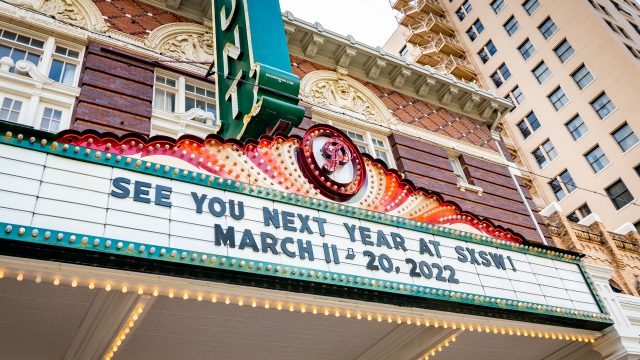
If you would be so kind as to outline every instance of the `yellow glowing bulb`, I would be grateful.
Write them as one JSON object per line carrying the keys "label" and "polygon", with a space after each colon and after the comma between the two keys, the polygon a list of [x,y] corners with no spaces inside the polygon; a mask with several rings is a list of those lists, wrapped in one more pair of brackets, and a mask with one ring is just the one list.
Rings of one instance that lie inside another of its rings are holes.
{"label": "yellow glowing bulb", "polygon": [[133,320],[136,321],[137,321],[139,317],[138,314],[134,314],[132,317]]}
{"label": "yellow glowing bulb", "polygon": [[126,334],[123,333],[120,337],[120,340],[125,340],[126,338]]}
{"label": "yellow glowing bulb", "polygon": [[257,302],[254,300],[253,299],[251,306],[254,308],[257,306]]}
{"label": "yellow glowing bulb", "polygon": [[419,326],[421,325],[421,320],[419,319],[416,320],[416,325]]}
{"label": "yellow glowing bulb", "polygon": [[265,302],[264,304],[264,308],[267,309],[271,308],[270,307],[270,306],[269,302]]}
{"label": "yellow glowing bulb", "polygon": [[130,326],[128,327],[132,327],[136,324],[135,323],[134,321],[129,321],[128,325]]}
{"label": "yellow glowing bulb", "polygon": [[306,308],[303,304],[300,309],[301,313],[306,313]]}
{"label": "yellow glowing bulb", "polygon": [[278,309],[276,310],[280,310],[278,311],[282,310],[282,305],[279,303],[278,303],[276,308]]}
{"label": "yellow glowing bulb", "polygon": [[117,340],[116,343],[117,346],[119,346],[123,343],[122,342],[121,340]]}
{"label": "yellow glowing bulb", "polygon": [[335,310],[335,317],[339,317],[340,315],[340,314],[339,310]]}
{"label": "yellow glowing bulb", "polygon": [[511,335],[515,334],[514,333],[512,329],[510,327],[508,330],[508,334]]}
{"label": "yellow glowing bulb", "polygon": [[0,279],[3,279],[5,275],[4,271],[2,270],[0,270]]}
{"label": "yellow glowing bulb", "polygon": [[144,291],[142,287],[139,287],[137,292],[139,295],[143,295]]}
{"label": "yellow glowing bulb", "polygon": [[434,327],[437,328],[438,328],[439,325],[437,320],[435,321],[434,322]]}
{"label": "yellow glowing bulb", "polygon": [[295,308],[293,304],[290,304],[289,309],[290,313],[291,312],[295,311]]}
{"label": "yellow glowing bulb", "polygon": [[169,298],[174,298],[174,296],[175,296],[173,291],[171,290],[168,295]]}
{"label": "yellow glowing bulb", "polygon": [[451,325],[452,329],[455,329],[453,330],[457,329],[457,324],[456,323],[452,323]]}
{"label": "yellow glowing bulb", "polygon": [[212,296],[211,300],[213,304],[214,303],[217,303],[217,298],[216,296]]}
{"label": "yellow glowing bulb", "polygon": [[202,301],[203,299],[203,298],[202,294],[198,294],[197,299],[197,301]]}
{"label": "yellow glowing bulb", "polygon": [[183,295],[183,299],[186,300],[190,299],[189,298],[188,292],[187,294],[186,291]]}
{"label": "yellow glowing bulb", "polygon": [[455,342],[456,341],[456,337],[454,335],[451,339],[452,342]]}
{"label": "yellow glowing bulb", "polygon": [[127,334],[130,332],[130,328],[127,326],[126,328],[125,326],[124,333]]}
{"label": "yellow glowing bulb", "polygon": [[159,292],[157,289],[154,289],[152,293],[153,296],[156,297],[158,296]]}
{"label": "yellow glowing bulb", "polygon": [[78,284],[77,280],[73,279],[75,280],[72,280],[71,286],[75,288],[76,286],[77,288]]}
{"label": "yellow glowing bulb", "polygon": [[412,325],[410,324],[412,323],[410,318],[407,318],[406,322],[408,325]]}
{"label": "yellow glowing bulb", "polygon": [[442,347],[440,344],[437,348],[437,351],[440,351],[438,352],[442,351]]}
{"label": "yellow glowing bulb", "polygon": [[490,330],[489,326],[485,326],[485,332],[488,333],[490,332]]}
{"label": "yellow glowing bulb", "polygon": [[127,293],[128,289],[126,286],[123,286],[121,290],[123,294],[124,293]]}
{"label": "yellow glowing bulb", "polygon": [[460,328],[462,329],[460,330],[464,330],[462,331],[466,330],[466,326],[463,324],[461,324]]}
{"label": "yellow glowing bulb", "polygon": [[432,350],[431,353],[432,356],[435,356],[436,353],[435,350]]}
{"label": "yellow glowing bulb", "polygon": [[224,302],[226,303],[224,304],[230,304],[230,298],[228,297],[226,297]]}
{"label": "yellow glowing bulb", "polygon": [[107,292],[111,290],[111,286],[108,282],[105,287],[105,291],[107,291]]}
{"label": "yellow glowing bulb", "polygon": [[243,306],[244,304],[244,303],[243,299],[238,299],[238,304],[239,306]]}
{"label": "yellow glowing bulb", "polygon": [[521,335],[521,333],[519,329],[516,330],[516,335],[519,336]]}
{"label": "yellow glowing bulb", "polygon": [[346,316],[347,318],[351,318],[351,312],[350,311],[346,311]]}
{"label": "yellow glowing bulb", "polygon": [[396,320],[397,323],[400,324],[402,323],[402,321],[401,317],[398,316]]}
{"label": "yellow glowing bulb", "polygon": [[329,315],[329,310],[327,309],[324,310],[324,315],[327,316]]}
{"label": "yellow glowing bulb", "polygon": [[449,343],[448,339],[447,341],[446,339],[444,343],[445,347],[448,347],[450,343]]}
{"label": "yellow glowing bulb", "polygon": [[22,281],[24,279],[24,275],[21,273],[19,273],[16,278],[17,281]]}
{"label": "yellow glowing bulb", "polygon": [[380,322],[382,321],[382,316],[381,315],[377,315],[377,321]]}
{"label": "yellow glowing bulb", "polygon": [[117,352],[118,350],[118,346],[114,346],[112,350],[113,352]]}
{"label": "yellow glowing bulb", "polygon": [[372,315],[371,314],[367,314],[367,320],[370,321],[372,320]]}
{"label": "yellow glowing bulb", "polygon": [[362,319],[362,316],[359,312],[358,314],[357,312],[356,317],[358,320]]}
{"label": "yellow glowing bulb", "polygon": [[36,276],[35,280],[34,278],[35,283],[40,284],[42,282],[42,278],[39,274],[38,276]]}
{"label": "yellow glowing bulb", "polygon": [[55,278],[53,282],[54,285],[57,286],[60,284],[60,280],[59,278]]}
{"label": "yellow glowing bulb", "polygon": [[390,323],[393,321],[392,317],[391,316],[387,316],[387,322]]}
{"label": "yellow glowing bulb", "polygon": [[95,283],[92,281],[91,281],[88,286],[89,289],[94,289],[95,287]]}
{"label": "yellow glowing bulb", "polygon": [[313,314],[317,314],[317,308],[315,307],[313,307],[312,312]]}

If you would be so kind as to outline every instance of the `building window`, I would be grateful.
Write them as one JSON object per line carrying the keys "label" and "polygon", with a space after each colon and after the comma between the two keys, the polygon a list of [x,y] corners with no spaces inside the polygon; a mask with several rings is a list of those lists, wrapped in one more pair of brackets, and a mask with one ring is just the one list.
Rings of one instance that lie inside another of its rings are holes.
{"label": "building window", "polygon": [[471,5],[470,0],[465,0],[461,6],[460,6],[456,12],[457,17],[460,21],[464,20],[469,13],[473,10],[472,3]]}
{"label": "building window", "polygon": [[636,49],[625,43],[626,44],[624,44],[627,49],[636,59],[640,59],[640,51]]}
{"label": "building window", "polygon": [[535,114],[532,110],[528,115],[526,115],[524,119],[518,122],[517,126],[525,140],[527,138],[541,126]]}
{"label": "building window", "polygon": [[79,57],[79,52],[60,46],[56,46],[49,74],[49,78],[57,82],[70,86],[74,85],[75,74]]}
{"label": "building window", "polygon": [[491,78],[493,81],[496,87],[499,87],[512,76],[508,68],[505,63],[502,63],[498,68],[491,76]]}
{"label": "building window", "polygon": [[634,197],[621,179],[619,179],[611,185],[605,189],[607,193],[615,208],[618,210],[624,207],[628,204],[634,201]]}
{"label": "building window", "polygon": [[573,222],[577,223],[585,218],[591,214],[592,212],[586,202],[579,207],[567,216],[568,219]]}
{"label": "building window", "polygon": [[525,95],[519,87],[517,84],[507,95],[508,98],[511,98],[514,105],[519,105],[523,103],[526,99]]}
{"label": "building window", "polygon": [[58,132],[59,130],[62,117],[62,111],[48,107],[45,107],[43,113],[40,124],[40,129],[51,132]]}
{"label": "building window", "polygon": [[538,27],[539,30],[545,39],[549,39],[557,30],[558,28],[557,26],[550,17],[547,17]]}
{"label": "building window", "polygon": [[536,11],[540,6],[540,4],[538,0],[526,0],[522,5],[525,10],[529,16],[530,16],[536,12]]}
{"label": "building window", "polygon": [[566,124],[565,122],[565,126],[575,140],[577,140],[583,136],[588,130],[588,128],[579,115],[576,115],[570,120]]}
{"label": "building window", "polygon": [[563,39],[554,49],[554,51],[561,63],[565,63],[575,52],[575,51],[570,44],[566,39]]}
{"label": "building window", "polygon": [[[348,136],[354,143],[361,152],[370,154],[376,158],[383,160],[388,165],[392,167],[394,166],[390,155],[391,153],[386,139],[378,135],[366,131],[351,129],[345,129]],[[333,124],[339,127],[339,125]]]}
{"label": "building window", "polygon": [[538,165],[541,169],[545,167],[548,163],[556,158],[558,154],[557,151],[551,141],[548,139],[536,148],[533,150],[532,154],[536,161]]}
{"label": "building window", "polygon": [[517,20],[514,16],[511,16],[503,26],[509,36],[513,36],[518,30],[519,28],[519,24]]}
{"label": "building window", "polygon": [[610,0],[610,1],[617,11],[629,17],[633,17],[631,13],[622,7],[618,2]]}
{"label": "building window", "polygon": [[176,98],[178,90],[176,80],[169,78],[164,76],[156,75],[155,79],[154,94],[153,106],[154,108],[170,112],[175,112],[176,108]]}
{"label": "building window", "polygon": [[482,62],[484,63],[488,62],[493,55],[497,52],[497,50],[492,40],[489,40],[484,46],[478,53],[479,56]]}
{"label": "building window", "polygon": [[571,75],[577,85],[581,90],[585,88],[595,79],[588,69],[585,64],[583,64],[575,70]]}
{"label": "building window", "polygon": [[629,21],[629,23],[634,30],[640,35],[640,26],[637,25],[639,24],[634,23]]}
{"label": "building window", "polygon": [[635,166],[634,169],[637,175],[640,177],[640,164],[639,164]]}
{"label": "building window", "polygon": [[624,28],[620,27],[621,26],[616,25],[617,30],[618,28],[618,33],[624,36],[625,38],[630,39],[632,39],[631,38]]}
{"label": "building window", "polygon": [[185,83],[185,111],[188,111],[194,108],[198,108],[210,113],[215,114],[215,96],[214,92],[203,87],[197,86],[189,83]]}
{"label": "building window", "polygon": [[505,1],[503,0],[494,0],[490,4],[495,14],[499,14],[505,7]]}
{"label": "building window", "polygon": [[552,74],[550,70],[544,61],[541,61],[532,71],[532,72],[535,77],[540,84],[543,84],[551,75]]}
{"label": "building window", "polygon": [[609,161],[602,149],[599,145],[597,145],[583,155],[592,168],[596,174],[597,173],[609,164]]}
{"label": "building window", "polygon": [[562,87],[557,87],[556,89],[551,92],[548,96],[549,101],[550,101],[556,110],[557,111],[564,107],[568,102],[569,100],[565,93],[564,92],[561,88]]}
{"label": "building window", "polygon": [[569,172],[566,169],[548,183],[557,200],[562,200],[568,194],[572,192],[577,188]]}
{"label": "building window", "polygon": [[529,59],[535,52],[536,50],[534,46],[531,41],[527,38],[518,48],[519,51],[524,59],[525,60]]}
{"label": "building window", "polygon": [[23,103],[22,101],[14,99],[8,97],[4,97],[2,104],[0,108],[0,120],[12,122],[18,122],[20,117],[20,113],[22,109]]}
{"label": "building window", "polygon": [[625,152],[638,143],[638,138],[629,125],[625,121],[625,123],[612,132],[611,134],[623,152]]}
{"label": "building window", "polygon": [[484,27],[482,23],[478,18],[466,32],[472,42],[473,41],[478,37],[479,33],[480,34],[484,31]]}
{"label": "building window", "polygon": [[[0,57],[10,57],[14,62],[14,63],[20,60],[27,60],[38,66],[40,61],[44,46],[44,41],[23,35],[4,29],[0,29]],[[15,72],[15,67],[10,70]]]}
{"label": "building window", "polygon": [[469,184],[469,183],[460,162],[459,156],[454,156],[456,157],[449,157],[449,160],[452,167],[453,171],[456,176],[458,185],[459,184]]}
{"label": "building window", "polygon": [[615,105],[609,98],[607,94],[603,92],[590,103],[592,107],[596,112],[601,119],[605,118],[616,109]]}
{"label": "building window", "polygon": [[408,47],[405,44],[400,51],[400,56],[405,60],[410,62],[412,61],[411,56],[410,56]]}

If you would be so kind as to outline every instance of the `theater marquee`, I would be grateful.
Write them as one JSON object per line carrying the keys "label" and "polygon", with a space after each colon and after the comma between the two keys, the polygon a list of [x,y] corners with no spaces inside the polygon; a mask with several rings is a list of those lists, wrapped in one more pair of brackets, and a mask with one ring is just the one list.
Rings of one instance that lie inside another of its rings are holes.
{"label": "theater marquee", "polygon": [[491,314],[522,320],[552,319],[579,327],[598,329],[611,324],[577,254],[529,242],[515,233],[443,200],[439,194],[413,187],[381,163],[361,153],[342,132],[327,126],[314,126],[303,138],[293,137],[264,138],[243,144],[214,137],[206,140],[185,137],[176,142],[132,137],[117,139],[93,133],[66,132],[57,139],[46,139],[5,131],[0,144],[0,160],[4,173],[0,182],[1,239],[64,249],[157,262],[211,271],[327,286],[334,288],[357,289],[362,294],[397,296],[418,307]]}

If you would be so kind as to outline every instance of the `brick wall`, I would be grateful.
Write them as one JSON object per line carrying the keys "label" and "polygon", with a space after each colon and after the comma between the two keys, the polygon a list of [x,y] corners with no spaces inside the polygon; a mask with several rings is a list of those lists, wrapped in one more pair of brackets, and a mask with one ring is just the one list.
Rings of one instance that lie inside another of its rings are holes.
{"label": "brick wall", "polygon": [[81,91],[72,117],[71,128],[79,130],[92,129],[112,132],[118,134],[133,132],[149,135],[153,93],[154,67],[138,57],[109,46],[94,42],[89,45],[86,53],[80,80]]}

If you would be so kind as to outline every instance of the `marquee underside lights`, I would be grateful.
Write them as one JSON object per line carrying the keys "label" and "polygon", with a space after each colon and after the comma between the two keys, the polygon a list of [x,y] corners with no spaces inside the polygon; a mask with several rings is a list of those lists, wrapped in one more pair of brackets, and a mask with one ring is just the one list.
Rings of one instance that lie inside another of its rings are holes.
{"label": "marquee underside lights", "polygon": [[360,308],[346,304],[339,305],[310,300],[302,302],[298,299],[258,296],[254,294],[243,295],[236,291],[227,293],[224,291],[193,289],[168,286],[160,282],[151,284],[131,281],[125,282],[112,278],[84,278],[79,275],[64,275],[53,273],[42,275],[42,271],[36,270],[27,271],[14,269],[0,268],[4,276],[0,281],[18,281],[17,277],[21,275],[22,282],[33,281],[39,284],[55,284],[58,278],[58,286],[69,286],[69,291],[73,291],[72,282],[76,282],[78,287],[85,287],[91,290],[120,291],[125,288],[134,290],[141,295],[111,342],[103,360],[114,358],[118,350],[127,339],[128,335],[138,323],[155,297],[161,296],[179,301],[207,302],[244,307],[249,311],[255,308],[259,308],[276,312],[297,312],[311,316],[325,316],[377,323],[392,323],[452,330],[455,332],[435,345],[422,355],[421,359],[432,358],[440,352],[455,343],[458,337],[463,336],[465,332],[476,332],[494,336],[521,336],[556,341],[574,341],[592,343],[600,336],[598,332],[521,323],[507,322],[495,319],[487,319],[482,322],[462,318],[453,314],[443,315],[433,315],[407,310],[400,311],[366,308]]}

